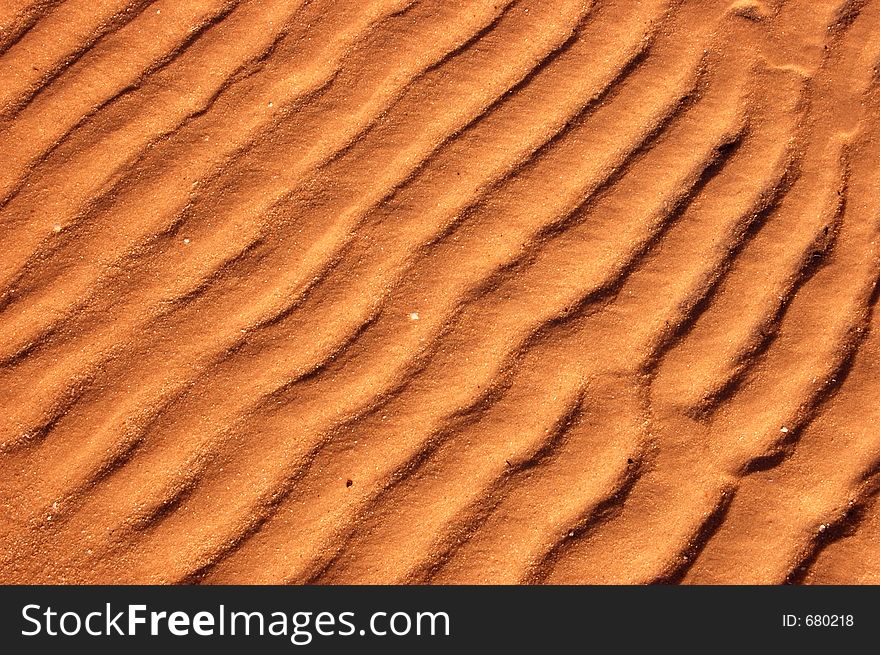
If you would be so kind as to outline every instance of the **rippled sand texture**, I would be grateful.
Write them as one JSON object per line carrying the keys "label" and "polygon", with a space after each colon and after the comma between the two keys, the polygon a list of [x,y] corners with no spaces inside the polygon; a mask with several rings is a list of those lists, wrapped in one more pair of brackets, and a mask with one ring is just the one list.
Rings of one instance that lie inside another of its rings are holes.
{"label": "rippled sand texture", "polygon": [[880,583],[880,321],[876,308],[880,244],[880,0],[507,1],[397,0],[6,0],[0,14],[0,582],[241,583]]}

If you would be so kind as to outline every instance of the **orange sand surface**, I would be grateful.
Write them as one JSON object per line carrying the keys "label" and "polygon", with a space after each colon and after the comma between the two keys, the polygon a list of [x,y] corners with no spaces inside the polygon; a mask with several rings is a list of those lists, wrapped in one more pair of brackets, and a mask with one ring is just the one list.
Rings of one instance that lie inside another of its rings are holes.
{"label": "orange sand surface", "polygon": [[880,320],[876,309],[880,256],[880,0],[4,0],[0,13],[0,583],[879,583],[880,568]]}

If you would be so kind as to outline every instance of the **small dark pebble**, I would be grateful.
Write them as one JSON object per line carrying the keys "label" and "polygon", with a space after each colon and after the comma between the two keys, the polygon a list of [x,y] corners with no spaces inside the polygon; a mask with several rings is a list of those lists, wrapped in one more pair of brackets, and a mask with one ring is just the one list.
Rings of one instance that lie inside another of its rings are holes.
{"label": "small dark pebble", "polygon": [[351,479],[347,479],[346,483],[346,487],[350,487],[353,485],[353,481]]}

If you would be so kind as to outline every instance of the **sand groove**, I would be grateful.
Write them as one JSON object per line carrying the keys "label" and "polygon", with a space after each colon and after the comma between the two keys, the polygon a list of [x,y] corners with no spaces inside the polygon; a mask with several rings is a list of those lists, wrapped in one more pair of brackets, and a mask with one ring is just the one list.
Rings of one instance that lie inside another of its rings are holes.
{"label": "sand groove", "polygon": [[877,301],[880,161],[880,2],[529,0],[371,0],[367,2],[68,0],[6,3],[0,13],[0,338],[0,573],[4,582],[433,583],[868,582],[880,577],[877,416]]}

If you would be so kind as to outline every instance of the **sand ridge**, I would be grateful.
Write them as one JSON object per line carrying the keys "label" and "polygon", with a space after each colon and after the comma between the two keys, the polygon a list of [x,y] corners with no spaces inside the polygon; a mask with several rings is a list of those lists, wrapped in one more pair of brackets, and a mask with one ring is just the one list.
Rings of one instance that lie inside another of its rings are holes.
{"label": "sand ridge", "polygon": [[6,3],[0,11],[0,578],[3,582],[130,583],[858,583],[878,577],[876,342],[880,159],[880,3],[868,1],[376,0],[361,2],[68,0]]}

